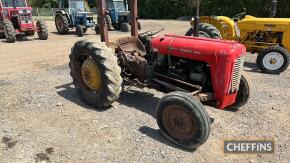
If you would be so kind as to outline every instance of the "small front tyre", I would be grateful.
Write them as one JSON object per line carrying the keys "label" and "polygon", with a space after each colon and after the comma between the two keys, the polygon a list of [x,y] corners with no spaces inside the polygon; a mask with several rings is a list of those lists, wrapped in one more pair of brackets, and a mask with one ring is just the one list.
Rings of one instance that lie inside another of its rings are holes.
{"label": "small front tyre", "polygon": [[289,64],[289,54],[287,50],[280,46],[271,46],[273,47],[269,47],[261,51],[261,52],[258,56],[256,61],[257,65],[257,67],[261,69],[262,72],[270,74],[279,74],[283,72],[288,68]]}
{"label": "small front tyre", "polygon": [[120,31],[123,32],[129,32],[130,31],[130,27],[129,23],[122,23],[120,27]]}
{"label": "small front tyre", "polygon": [[250,80],[248,76],[243,72],[241,76],[241,79],[238,92],[237,95],[235,103],[231,106],[230,105],[227,109],[234,111],[236,111],[241,107],[245,105],[249,100],[251,98],[252,90],[252,85]]}
{"label": "small front tyre", "polygon": [[40,40],[47,40],[48,38],[48,28],[45,22],[41,20],[38,20],[36,24],[38,31],[38,35]]}
{"label": "small front tyre", "polygon": [[169,140],[176,144],[188,149],[195,149],[205,143],[209,136],[210,132],[210,125],[211,125],[209,116],[207,112],[201,103],[196,99],[188,94],[181,92],[173,92],[164,96],[159,102],[157,108],[157,112],[156,117],[158,125],[162,134]]}
{"label": "small front tyre", "polygon": [[83,26],[79,25],[77,25],[76,28],[76,33],[78,37],[82,37],[84,34]]}

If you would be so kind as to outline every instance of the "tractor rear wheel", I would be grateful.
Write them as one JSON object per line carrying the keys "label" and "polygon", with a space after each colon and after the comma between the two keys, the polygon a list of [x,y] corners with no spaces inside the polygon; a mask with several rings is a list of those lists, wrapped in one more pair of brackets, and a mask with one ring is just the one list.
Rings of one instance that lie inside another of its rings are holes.
{"label": "tractor rear wheel", "polygon": [[[214,26],[210,24],[206,23],[200,23],[199,28],[199,37],[207,38],[218,39],[222,39],[222,37],[220,31]],[[191,28],[187,31],[186,36],[194,36],[194,27]]]}
{"label": "tractor rear wheel", "polygon": [[121,23],[120,30],[122,32],[129,32],[130,31],[130,27],[129,23]]}
{"label": "tractor rear wheel", "polygon": [[55,23],[57,30],[59,34],[67,34],[69,31],[69,22],[68,18],[64,15],[60,14],[57,14],[55,18]]}
{"label": "tractor rear wheel", "polygon": [[47,40],[48,38],[48,28],[45,22],[41,20],[38,20],[36,24],[36,25],[38,29],[38,35],[40,40]]}
{"label": "tractor rear wheel", "polygon": [[84,33],[83,26],[79,25],[77,25],[76,28],[76,34],[79,36],[77,37],[82,37]]}
{"label": "tractor rear wheel", "polygon": [[70,55],[70,61],[69,66],[71,70],[70,74],[73,79],[73,83],[80,93],[84,101],[89,105],[96,108],[102,108],[107,107],[113,103],[117,98],[118,100],[119,95],[122,90],[121,83],[122,85],[121,69],[118,65],[117,61],[117,57],[114,55],[113,51],[104,44],[100,42],[93,42],[79,41],[75,43],[75,44]]}
{"label": "tractor rear wheel", "polygon": [[241,76],[241,79],[238,92],[237,94],[236,101],[233,105],[227,108],[228,109],[234,111],[238,110],[239,108],[243,106],[248,102],[251,97],[252,91],[252,85],[250,80],[248,76],[243,72]]}
{"label": "tractor rear wheel", "polygon": [[7,42],[10,43],[14,43],[16,40],[16,32],[12,23],[10,22],[12,21],[6,20],[3,21],[4,34]]}
{"label": "tractor rear wheel", "polygon": [[109,32],[111,30],[113,30],[112,20],[110,15],[108,13],[105,18],[108,28]]}
{"label": "tractor rear wheel", "polygon": [[261,72],[272,74],[279,74],[285,71],[289,66],[289,54],[287,50],[280,46],[271,46],[273,47],[269,47],[261,51],[261,52],[258,56],[256,61],[257,65],[257,67],[261,69],[263,71]]}
{"label": "tractor rear wheel", "polygon": [[188,149],[195,149],[205,143],[209,136],[210,132],[210,126],[211,124],[209,116],[207,112],[201,103],[196,99],[188,94],[181,92],[171,92],[163,97],[159,102],[157,108],[157,112],[156,117],[158,125],[162,134],[169,140],[176,144]]}

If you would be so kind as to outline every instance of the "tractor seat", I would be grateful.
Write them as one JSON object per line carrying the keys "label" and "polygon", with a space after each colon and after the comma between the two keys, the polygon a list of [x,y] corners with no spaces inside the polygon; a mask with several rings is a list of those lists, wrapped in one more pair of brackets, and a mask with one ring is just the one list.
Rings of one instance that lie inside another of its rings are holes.
{"label": "tractor seat", "polygon": [[124,37],[120,39],[118,39],[116,43],[117,43],[118,47],[125,53],[138,53],[140,57],[141,55],[143,58],[146,54],[146,50],[143,44],[140,40],[135,37],[131,37],[133,36],[129,37]]}

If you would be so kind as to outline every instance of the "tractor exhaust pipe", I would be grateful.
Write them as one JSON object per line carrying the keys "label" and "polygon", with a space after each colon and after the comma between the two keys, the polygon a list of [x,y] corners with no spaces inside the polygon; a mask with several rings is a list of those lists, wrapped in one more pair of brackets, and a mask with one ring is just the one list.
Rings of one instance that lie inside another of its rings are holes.
{"label": "tractor exhaust pipe", "polygon": [[199,37],[199,31],[200,17],[199,18],[200,12],[200,0],[196,0],[196,16],[194,18],[194,35],[195,37]]}
{"label": "tractor exhaust pipe", "polygon": [[272,0],[272,4],[271,9],[270,17],[272,17],[272,18],[276,16],[277,8],[277,0]]}

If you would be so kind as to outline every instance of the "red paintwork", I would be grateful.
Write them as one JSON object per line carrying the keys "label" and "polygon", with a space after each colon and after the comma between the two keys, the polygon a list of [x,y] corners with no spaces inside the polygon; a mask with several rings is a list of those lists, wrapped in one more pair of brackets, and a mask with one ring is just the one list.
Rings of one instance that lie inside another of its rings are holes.
{"label": "red paintwork", "polygon": [[[3,7],[1,1],[0,2],[0,19],[7,19],[11,20],[13,14],[17,14],[17,15],[19,14],[19,10],[28,10],[32,11],[32,7],[29,6],[25,7],[15,7],[17,8],[11,7]],[[19,33],[31,31],[37,32],[37,29],[35,24],[33,20],[32,21],[31,23],[21,23],[19,19],[18,22],[19,26],[20,24],[20,28],[16,29],[15,30],[17,34]],[[8,13],[8,16],[4,16],[4,13],[5,9]],[[1,30],[0,28],[0,31],[1,32],[4,32],[2,31]]]}
{"label": "red paintwork", "polygon": [[233,67],[237,58],[243,55],[246,55],[246,50],[245,46],[236,42],[230,41],[217,40],[184,36],[168,35],[163,36],[155,37],[151,42],[152,49],[159,54],[175,56],[194,60],[201,61],[210,64],[211,75],[214,93],[214,97],[217,103],[217,108],[223,109],[228,106],[234,104],[237,94],[236,92],[231,94],[229,93],[231,82],[232,73]]}

